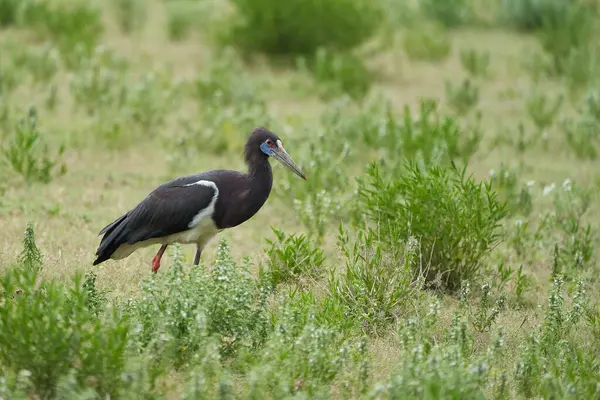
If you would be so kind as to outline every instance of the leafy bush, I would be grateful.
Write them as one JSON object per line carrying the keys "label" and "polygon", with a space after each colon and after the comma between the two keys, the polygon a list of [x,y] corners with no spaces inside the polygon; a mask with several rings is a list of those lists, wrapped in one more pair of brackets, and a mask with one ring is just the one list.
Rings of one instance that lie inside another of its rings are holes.
{"label": "leafy bush", "polygon": [[451,41],[446,30],[436,24],[423,24],[404,33],[403,45],[405,51],[410,59],[414,60],[434,62],[440,62],[444,60],[450,55],[451,49]]}
{"label": "leafy bush", "polygon": [[567,338],[572,331],[586,329],[581,323],[588,306],[585,284],[582,280],[577,282],[570,307],[566,307],[563,290],[564,280],[560,275],[553,279],[553,284],[549,294],[543,322],[529,335],[527,340],[521,347],[515,375],[517,393],[526,397],[545,397],[554,396],[565,397],[572,393],[576,393],[583,398],[593,398],[600,395],[600,383],[598,378],[600,369],[594,355],[598,350],[598,346],[588,342],[573,342]]}
{"label": "leafy bush", "polygon": [[88,307],[88,294],[81,281],[81,276],[77,274],[72,285],[66,287],[54,280],[46,281],[39,279],[40,255],[35,243],[35,238],[32,226],[28,226],[25,237],[23,255],[19,265],[8,268],[0,278],[0,293],[5,294],[0,299],[0,370],[9,382],[23,374],[27,375],[26,390],[29,394],[43,398],[52,398],[56,393],[58,383],[71,373],[79,385],[86,385],[100,396],[116,397],[129,386],[126,378],[129,325],[115,310],[99,320]]}
{"label": "leafy bush", "polygon": [[418,261],[420,256],[418,246],[414,238],[406,238],[404,243],[395,243],[391,249],[384,246],[382,238],[378,236],[378,232],[374,230],[359,231],[356,241],[351,245],[346,233],[341,226],[338,238],[340,249],[345,258],[345,268],[340,277],[336,277],[332,271],[329,281],[328,292],[332,299],[343,306],[345,315],[355,320],[367,331],[374,332],[391,324],[403,310],[418,296],[417,292],[419,288],[416,283],[422,267]]}
{"label": "leafy bush", "polygon": [[[37,112],[35,108],[30,108],[29,112],[27,117],[20,120],[9,143],[1,149],[4,162],[17,173],[21,175],[29,183],[36,182],[49,183],[55,176],[64,174],[67,171],[65,165],[60,165],[60,157],[64,151],[64,147],[60,148],[56,156],[51,156],[46,143],[44,142],[42,133],[38,130],[37,123]],[[57,173],[54,169],[58,169]]]}
{"label": "leafy bush", "polygon": [[532,31],[541,28],[546,21],[551,20],[557,20],[563,17],[573,2],[570,0],[501,0],[498,12],[498,18],[501,23],[507,23],[521,30]]}
{"label": "leafy bush", "polygon": [[146,10],[142,1],[136,0],[112,0],[113,11],[121,31],[125,33],[130,33],[138,29],[141,29],[146,19]]}
{"label": "leafy bush", "polygon": [[479,52],[473,49],[465,49],[460,52],[460,58],[461,64],[466,71],[473,77],[484,77],[488,75],[488,71],[490,63],[490,55],[488,51],[483,52]]}
{"label": "leafy bush", "polygon": [[446,96],[450,106],[458,116],[463,116],[476,107],[479,100],[479,86],[467,78],[460,84],[455,86],[450,81],[446,81],[445,87],[446,89]]}
{"label": "leafy bush", "polygon": [[532,197],[529,184],[525,185],[519,184],[517,173],[509,168],[503,162],[499,169],[490,171],[490,181],[492,188],[496,191],[498,199],[507,204],[507,211],[512,214],[519,213],[524,216],[528,216],[531,212],[533,206],[532,201]]}
{"label": "leafy bush", "polygon": [[568,72],[569,63],[572,55],[579,51],[586,52],[593,48],[597,30],[597,13],[591,10],[589,6],[579,2],[569,2],[569,5],[563,13],[557,15],[557,19],[545,18],[538,35],[543,48],[551,55],[553,62],[555,71],[560,74]]}
{"label": "leafy bush", "polygon": [[165,3],[167,20],[167,34],[170,39],[176,41],[185,39],[189,34],[192,29],[201,26],[206,26],[211,18],[214,19],[210,12],[209,8],[214,6],[208,2],[192,0],[170,0]]}
{"label": "leafy bush", "polygon": [[562,95],[558,95],[553,101],[550,97],[540,93],[534,93],[527,99],[526,108],[531,119],[540,131],[551,127],[558,115],[564,99]]}
{"label": "leafy bush", "polygon": [[180,254],[175,254],[175,262],[169,273],[154,277],[144,282],[142,289],[142,299],[130,304],[130,313],[139,326],[136,336],[143,347],[150,346],[159,350],[159,354],[165,363],[173,360],[178,367],[184,365],[195,357],[197,352],[205,350],[210,337],[215,337],[218,341],[221,353],[228,356],[243,348],[251,349],[262,343],[266,334],[265,292],[255,280],[250,277],[245,266],[240,270],[231,258],[227,242],[223,239],[219,242],[217,258],[211,271],[207,271],[201,266],[193,266],[187,274],[183,272],[183,266]]}
{"label": "leafy bush", "polygon": [[364,356],[364,350],[345,339],[343,333],[325,324],[320,324],[315,318],[314,310],[301,308],[300,303],[294,298],[285,301],[275,314],[274,329],[258,358],[256,363],[248,372],[248,380],[245,390],[247,398],[281,398],[301,394],[313,398],[328,398],[335,386],[336,380],[353,373],[357,375],[356,368],[361,364],[360,355]]}
{"label": "leafy bush", "polygon": [[373,398],[439,399],[484,398],[489,396],[488,387],[492,389],[497,398],[507,397],[510,389],[495,373],[493,368],[502,354],[504,343],[501,333],[478,355],[473,357],[474,337],[468,330],[466,319],[458,314],[454,314],[451,325],[441,339],[434,334],[434,328],[439,320],[439,304],[432,304],[428,313],[422,320],[411,318],[401,324],[399,332],[402,354],[401,361],[386,383],[373,390]]}
{"label": "leafy bush", "polygon": [[315,79],[320,96],[326,99],[344,94],[346,94],[355,99],[361,99],[366,95],[372,83],[372,77],[370,72],[366,67],[361,59],[353,55],[345,53],[336,53],[320,47],[317,51],[315,56],[309,61],[303,60],[303,64],[308,64],[308,67],[303,68],[311,72]]}
{"label": "leafy bush", "polygon": [[304,235],[287,235],[282,231],[272,228],[276,236],[276,241],[266,239],[271,248],[265,249],[268,259],[268,269],[261,271],[274,287],[280,283],[303,277],[312,278],[318,278],[322,273],[325,258],[322,250],[313,247],[308,238]]}
{"label": "leafy bush", "polygon": [[23,23],[35,27],[39,34],[50,37],[53,42],[60,48],[70,66],[74,60],[69,57],[77,48],[88,55],[99,41],[104,29],[102,23],[100,10],[86,2],[81,1],[69,2],[55,2],[46,0],[28,2],[23,11]]}
{"label": "leafy bush", "polygon": [[421,11],[427,16],[440,22],[450,29],[458,26],[465,22],[470,16],[470,10],[467,1],[463,0],[424,0],[420,2]]}
{"label": "leafy bush", "polygon": [[420,249],[427,267],[426,280],[451,290],[458,290],[461,281],[478,279],[484,258],[500,242],[499,223],[506,214],[506,204],[498,201],[489,182],[475,183],[472,177],[465,177],[465,170],[432,166],[421,169],[412,162],[407,162],[403,175],[395,179],[385,178],[377,164],[370,164],[365,179],[359,180],[357,212],[371,224],[375,224],[383,242],[392,248],[398,242],[413,236],[420,242]]}
{"label": "leafy bush", "polygon": [[596,160],[598,152],[597,142],[600,135],[600,102],[597,90],[590,90],[586,96],[578,118],[572,117],[567,118],[561,122],[561,127],[564,133],[567,144],[579,159],[583,159]]}
{"label": "leafy bush", "polygon": [[250,53],[257,51],[269,54],[313,56],[320,47],[342,51],[354,48],[369,39],[375,32],[380,22],[381,12],[377,1],[355,0],[335,0],[324,2],[317,0],[293,0],[282,2],[275,0],[233,0],[239,16],[232,22],[232,28],[229,39],[244,51]]}

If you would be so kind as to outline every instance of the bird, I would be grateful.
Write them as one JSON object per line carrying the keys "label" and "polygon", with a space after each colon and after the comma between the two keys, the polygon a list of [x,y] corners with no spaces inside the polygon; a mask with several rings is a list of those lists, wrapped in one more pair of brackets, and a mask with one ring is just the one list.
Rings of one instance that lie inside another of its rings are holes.
{"label": "bird", "polygon": [[197,245],[193,264],[198,265],[203,250],[212,238],[224,230],[238,226],[253,217],[267,201],[273,185],[272,168],[269,159],[274,158],[301,178],[307,180],[306,176],[293,160],[285,149],[279,136],[266,128],[259,126],[252,129],[244,148],[244,159],[247,166],[247,173],[231,170],[212,170],[173,179],[158,186],[134,207],[100,230],[99,235],[103,235],[96,252],[96,258],[92,265],[97,265],[109,260],[122,260],[137,250],[152,245],[161,244],[152,261],[152,272],[157,273],[160,267],[161,259],[168,246],[175,243]]}

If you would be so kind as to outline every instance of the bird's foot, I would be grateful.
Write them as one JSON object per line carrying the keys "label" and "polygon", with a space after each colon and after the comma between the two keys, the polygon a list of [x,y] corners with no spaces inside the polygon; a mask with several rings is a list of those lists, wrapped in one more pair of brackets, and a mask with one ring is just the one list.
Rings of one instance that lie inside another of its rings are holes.
{"label": "bird's foot", "polygon": [[157,273],[158,269],[160,268],[160,264],[161,258],[159,255],[155,255],[152,261],[152,271],[153,273]]}

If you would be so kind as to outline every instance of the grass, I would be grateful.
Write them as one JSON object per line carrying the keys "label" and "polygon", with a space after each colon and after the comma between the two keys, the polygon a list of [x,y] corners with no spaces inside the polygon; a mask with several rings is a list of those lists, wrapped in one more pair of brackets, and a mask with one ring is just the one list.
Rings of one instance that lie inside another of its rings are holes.
{"label": "grass", "polygon": [[[109,398],[188,399],[205,398],[418,398],[423,399],[598,398],[600,334],[598,263],[600,173],[597,168],[600,110],[597,51],[598,33],[591,2],[427,1],[415,6],[389,1],[338,0],[329,8],[315,2],[296,20],[297,2],[172,0],[88,2],[0,0],[0,305],[0,399]],[[170,246],[157,276],[149,267],[156,248],[141,249],[124,260],[92,266],[100,229],[161,183],[176,176],[215,168],[244,169],[241,151],[251,128],[261,124],[276,132],[309,178],[304,182],[274,162],[274,187],[268,202],[252,220],[221,234],[204,250],[201,266],[193,267],[194,246]],[[294,39],[288,49],[275,34]]]}

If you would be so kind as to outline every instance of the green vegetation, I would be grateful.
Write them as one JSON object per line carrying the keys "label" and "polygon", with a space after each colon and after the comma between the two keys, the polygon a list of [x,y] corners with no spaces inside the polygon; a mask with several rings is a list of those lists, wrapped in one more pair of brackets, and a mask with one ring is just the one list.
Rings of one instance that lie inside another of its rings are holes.
{"label": "green vegetation", "polygon": [[[600,285],[598,281],[600,175],[597,164],[600,147],[600,20],[596,3],[583,0],[431,0],[416,2],[349,0],[321,1],[227,0],[0,0],[0,307],[0,399],[267,399],[302,398],[419,399],[598,398],[600,394]],[[157,248],[142,249],[121,261],[91,266],[100,228],[143,198],[156,185],[175,176],[216,168],[243,169],[242,150],[250,130],[259,124],[276,132],[309,178],[305,182],[274,164],[274,186],[266,206],[250,221],[222,234],[205,249],[200,266],[192,266],[193,246],[171,246],[157,275],[151,273],[150,262]]]}

